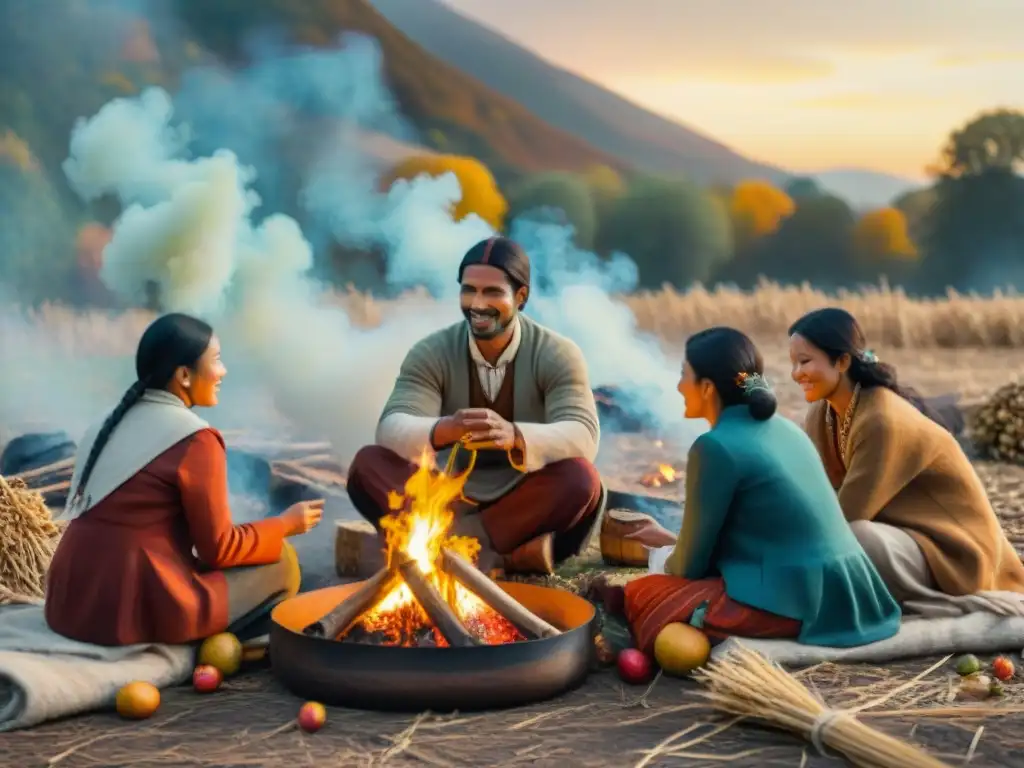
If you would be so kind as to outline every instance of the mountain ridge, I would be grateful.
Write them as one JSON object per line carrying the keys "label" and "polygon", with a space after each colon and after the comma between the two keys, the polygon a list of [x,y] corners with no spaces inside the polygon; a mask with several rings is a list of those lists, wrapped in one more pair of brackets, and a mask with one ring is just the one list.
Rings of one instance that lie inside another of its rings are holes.
{"label": "mountain ridge", "polygon": [[606,88],[547,60],[499,32],[435,0],[368,0],[390,23],[434,56],[472,75],[493,89],[513,98],[549,124],[580,136],[595,147],[616,156],[640,170],[652,172],[683,172],[704,183],[733,183],[741,179],[763,178],[780,184],[792,174],[779,167],[747,158],[723,143],[685,125],[651,111]]}

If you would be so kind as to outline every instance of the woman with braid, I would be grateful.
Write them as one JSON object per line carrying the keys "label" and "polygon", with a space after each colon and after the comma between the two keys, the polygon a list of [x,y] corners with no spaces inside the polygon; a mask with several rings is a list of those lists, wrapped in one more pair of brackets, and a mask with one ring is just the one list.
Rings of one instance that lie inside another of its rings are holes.
{"label": "woman with braid", "polygon": [[823,308],[803,316],[789,329],[792,376],[811,405],[804,426],[816,447],[846,519],[906,613],[936,617],[981,612],[1024,616],[1024,566],[1004,533],[971,462],[937,413],[930,409],[918,393],[897,383],[896,372],[867,348],[863,331],[853,316],[839,308]]}
{"label": "woman with braid", "polygon": [[55,632],[75,640],[104,645],[193,642],[227,629],[244,635],[279,601],[298,592],[300,577],[295,550],[283,539],[307,532],[320,521],[323,501],[300,502],[276,517],[233,526],[228,501],[226,452],[222,436],[191,410],[195,407],[214,407],[226,370],[220,358],[220,343],[208,324],[180,313],[160,317],[145,330],[136,353],[137,380],[110,414],[87,432],[81,443],[64,518],[69,521],[48,572],[45,617]]}

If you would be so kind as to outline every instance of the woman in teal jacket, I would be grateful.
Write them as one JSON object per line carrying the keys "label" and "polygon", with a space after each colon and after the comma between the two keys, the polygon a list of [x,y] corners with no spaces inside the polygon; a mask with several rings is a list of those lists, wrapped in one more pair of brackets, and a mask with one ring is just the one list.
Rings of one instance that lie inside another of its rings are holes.
{"label": "woman in teal jacket", "polygon": [[687,419],[706,418],[712,428],[694,442],[688,457],[686,502],[682,529],[661,573],[631,581],[624,589],[624,610],[640,649],[650,651],[659,632],[670,622],[687,622],[701,627],[713,641],[729,636],[792,638],[808,644],[849,647],[889,638],[898,631],[902,613],[848,525],[813,444],[798,424],[776,414],[776,399],[763,376],[763,359],[751,340],[737,330],[721,327],[708,329],[688,339],[683,374],[678,388],[685,400]]}

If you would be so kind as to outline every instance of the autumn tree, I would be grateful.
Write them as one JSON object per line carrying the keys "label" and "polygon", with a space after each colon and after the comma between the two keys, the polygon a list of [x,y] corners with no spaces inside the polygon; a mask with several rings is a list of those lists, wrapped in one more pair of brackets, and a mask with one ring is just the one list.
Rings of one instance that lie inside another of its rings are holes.
{"label": "autumn tree", "polygon": [[577,247],[589,250],[593,249],[597,226],[597,220],[593,196],[590,188],[583,178],[564,172],[551,172],[529,177],[512,189],[509,195],[509,220],[539,212],[547,211],[574,228]]}
{"label": "autumn tree", "polygon": [[1024,113],[1007,110],[997,110],[982,114],[951,133],[943,149],[940,163],[934,170],[938,178],[935,203],[930,208],[923,227],[926,258],[922,276],[926,288],[937,293],[949,286],[962,290],[986,291],[1009,284],[1024,285],[1024,180],[1020,175],[1024,170]]}
{"label": "autumn tree", "polygon": [[638,176],[631,183],[612,211],[607,224],[608,247],[627,253],[637,262],[642,287],[659,287],[665,282],[678,288],[684,288],[697,281],[706,281],[720,264],[728,260],[733,252],[731,226],[726,209],[696,185],[684,179],[650,176]]}
{"label": "autumn tree", "polygon": [[858,221],[853,234],[855,250],[860,257],[875,261],[893,257],[898,258],[915,258],[919,252],[910,237],[907,219],[901,211],[894,207],[887,207],[865,213]]}
{"label": "autumn tree", "polygon": [[768,182],[759,180],[742,181],[734,187],[730,199],[730,213],[734,225],[737,245],[741,247],[755,240],[777,231],[782,221],[793,213],[796,207],[792,198],[784,192]]}
{"label": "autumn tree", "polygon": [[463,155],[414,155],[402,161],[382,178],[382,186],[388,190],[397,179],[414,179],[424,174],[436,178],[452,172],[458,180],[462,191],[462,196],[452,211],[454,220],[460,220],[470,214],[475,214],[497,230],[503,227],[508,208],[508,204],[489,169],[477,159]]}

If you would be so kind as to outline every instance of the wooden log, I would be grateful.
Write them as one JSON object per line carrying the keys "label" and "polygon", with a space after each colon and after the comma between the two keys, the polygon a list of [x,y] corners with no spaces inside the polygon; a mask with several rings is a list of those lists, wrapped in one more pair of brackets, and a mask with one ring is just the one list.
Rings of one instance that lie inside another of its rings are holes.
{"label": "wooden log", "polygon": [[67,474],[69,477],[74,468],[75,458],[71,457],[40,467],[19,473],[12,476],[14,478],[20,478],[30,485],[32,480],[54,474]]}
{"label": "wooden log", "polygon": [[364,520],[338,522],[336,526],[334,558],[336,574],[341,578],[366,577],[373,574],[386,565],[385,540],[372,524]]}
{"label": "wooden log", "polygon": [[309,636],[327,639],[336,639],[345,633],[356,620],[387,596],[399,583],[399,575],[388,568],[383,568],[372,577],[363,583],[359,589],[318,620],[306,626],[302,633]]}
{"label": "wooden log", "polygon": [[527,637],[532,639],[554,637],[563,632],[533,613],[503,590],[494,582],[467,560],[452,550],[446,548],[441,551],[445,570],[495,611],[505,618]]}
{"label": "wooden log", "polygon": [[478,640],[472,636],[440,594],[423,573],[415,561],[410,558],[399,564],[398,568],[402,577],[431,622],[438,630],[451,647],[472,647],[480,644]]}

